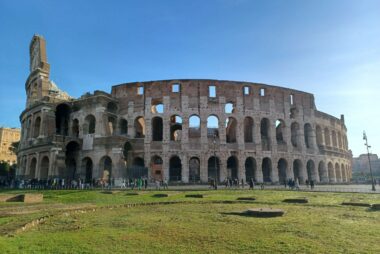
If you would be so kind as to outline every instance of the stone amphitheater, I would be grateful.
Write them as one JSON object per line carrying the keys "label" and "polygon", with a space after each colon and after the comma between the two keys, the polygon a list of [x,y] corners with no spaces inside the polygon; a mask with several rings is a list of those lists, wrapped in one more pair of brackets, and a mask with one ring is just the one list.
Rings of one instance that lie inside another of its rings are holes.
{"label": "stone amphitheater", "polygon": [[159,180],[166,179],[171,182],[194,183],[204,183],[212,179],[223,181],[228,178],[249,180],[253,178],[257,182],[282,183],[288,179],[298,179],[300,183],[310,180],[323,183],[335,183],[348,182],[351,177],[351,163],[352,155],[348,148],[347,133],[343,115],[338,118],[317,110],[313,94],[287,88],[248,82],[196,79],[165,80],[127,83],[113,86],[111,92],[95,91],[75,99],[59,89],[49,78],[50,66],[47,61],[46,43],[43,37],[35,34],[30,45],[30,74],[25,85],[27,96],[26,108],[21,114],[22,134],[18,156],[18,173],[19,178],[44,180],[59,178],[70,180],[79,178],[89,183],[95,180],[113,181],[116,186],[125,178],[146,177]]}

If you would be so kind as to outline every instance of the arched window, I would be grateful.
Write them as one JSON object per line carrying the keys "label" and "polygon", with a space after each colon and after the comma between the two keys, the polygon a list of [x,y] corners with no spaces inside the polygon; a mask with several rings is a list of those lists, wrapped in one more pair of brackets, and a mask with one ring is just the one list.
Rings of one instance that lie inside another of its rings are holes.
{"label": "arched window", "polygon": [[229,143],[236,143],[237,139],[236,137],[237,127],[237,123],[236,119],[232,117],[228,117],[226,120],[226,142]]}
{"label": "arched window", "polygon": [[284,137],[285,123],[282,119],[278,119],[277,121],[276,119],[276,138],[277,144],[284,144],[285,142]]}
{"label": "arched window", "polygon": [[312,148],[313,146],[313,133],[311,125],[308,123],[307,122],[304,126],[304,136],[306,148]]}
{"label": "arched window", "polygon": [[151,107],[151,111],[152,113],[157,114],[157,113],[160,114],[164,113],[164,104],[163,106],[162,102],[153,102]]}
{"label": "arched window", "polygon": [[266,182],[272,182],[272,163],[270,159],[271,158],[264,158],[262,162],[262,167],[263,181]]}
{"label": "arched window", "polygon": [[328,130],[327,126],[324,130],[325,142],[326,146],[331,146],[331,141],[329,128]]}
{"label": "arched window", "polygon": [[318,124],[316,127],[316,141],[318,146],[322,145],[323,142],[322,131],[321,127]]}
{"label": "arched window", "polygon": [[33,137],[36,138],[40,135],[41,123],[41,119],[42,118],[38,117],[35,119],[34,128],[34,132]]}
{"label": "arched window", "polygon": [[141,117],[137,117],[134,122],[135,134],[135,138],[144,138],[145,136],[145,123],[144,118],[140,116]]}
{"label": "arched window", "polygon": [[270,124],[269,119],[265,118],[264,117],[261,121],[260,128],[261,138],[262,146],[262,150],[264,150],[268,151],[271,149],[270,144]]}
{"label": "arched window", "polygon": [[79,137],[79,121],[78,119],[74,119],[72,123],[72,135],[75,137]]}
{"label": "arched window", "polygon": [[117,107],[116,103],[112,102],[109,102],[107,105],[107,112],[114,114],[118,113],[117,112],[118,107]]}
{"label": "arched window", "polygon": [[85,119],[84,133],[87,134],[93,134],[95,133],[96,125],[96,120],[94,116],[92,115],[87,115]]}
{"label": "arched window", "polygon": [[46,156],[44,156],[41,161],[40,171],[40,175],[39,179],[42,180],[46,180],[48,179],[49,169],[49,158]]}
{"label": "arched window", "polygon": [[286,183],[287,179],[288,181],[287,172],[288,164],[286,160],[282,158],[280,159],[279,159],[277,168],[278,168],[279,183],[282,184]]}
{"label": "arched window", "polygon": [[120,134],[123,135],[127,135],[128,133],[128,124],[127,120],[126,120],[122,118],[121,120],[120,118],[119,125]]}
{"label": "arched window", "polygon": [[200,117],[197,115],[193,115],[189,117],[189,138],[199,138],[201,135],[200,121]]}
{"label": "arched window", "polygon": [[152,120],[152,140],[155,141],[162,141],[163,139],[163,121],[161,117],[154,117]]}
{"label": "arched window", "polygon": [[254,122],[252,118],[250,117],[245,117],[244,122],[244,141],[247,143],[251,143],[253,142],[254,128]]}
{"label": "arched window", "polygon": [[182,167],[181,160],[178,156],[174,156],[170,158],[169,165],[169,180],[172,181],[181,181],[182,177]]}
{"label": "arched window", "polygon": [[55,116],[56,118],[56,134],[66,136],[68,135],[69,125],[69,121],[71,110],[71,108],[66,104],[59,104],[56,108]]}
{"label": "arched window", "polygon": [[299,134],[300,136],[299,131],[300,131],[299,128],[299,124],[297,122],[293,122],[291,125],[291,142],[293,147],[299,147]]}
{"label": "arched window", "polygon": [[230,114],[230,113],[234,113],[235,110],[234,105],[233,103],[229,102],[230,103],[226,103],[225,106],[225,113]]}
{"label": "arched window", "polygon": [[219,137],[219,133],[218,129],[219,127],[219,119],[214,115],[210,115],[207,119],[207,136],[210,137],[214,137],[214,136],[218,138]]}
{"label": "arched window", "polygon": [[181,117],[177,115],[172,115],[170,119],[170,139],[173,141],[179,141],[181,140],[182,132],[182,117]]}

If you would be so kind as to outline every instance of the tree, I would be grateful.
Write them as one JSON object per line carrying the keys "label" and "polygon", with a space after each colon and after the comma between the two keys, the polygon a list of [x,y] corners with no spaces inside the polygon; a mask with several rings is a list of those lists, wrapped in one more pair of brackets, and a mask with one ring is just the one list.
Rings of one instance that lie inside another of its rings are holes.
{"label": "tree", "polygon": [[0,176],[8,177],[10,170],[11,165],[8,162],[4,161],[0,161]]}
{"label": "tree", "polygon": [[10,145],[9,150],[13,153],[17,155],[18,151],[18,149],[20,141],[15,141],[17,142],[12,142],[11,147]]}

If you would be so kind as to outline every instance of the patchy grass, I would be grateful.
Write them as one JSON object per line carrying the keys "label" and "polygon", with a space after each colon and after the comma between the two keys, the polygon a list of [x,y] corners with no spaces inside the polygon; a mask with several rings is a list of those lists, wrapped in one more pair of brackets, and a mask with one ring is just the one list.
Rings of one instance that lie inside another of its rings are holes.
{"label": "patchy grass", "polygon": [[[43,191],[45,202],[40,204],[4,203],[0,204],[0,248],[3,253],[130,253],[311,253],[380,253],[380,212],[369,211],[366,207],[351,207],[339,205],[345,201],[356,201],[372,203],[380,203],[380,196],[375,194],[315,193],[305,192],[258,190],[253,191],[243,190],[221,191],[142,191],[137,195],[127,195],[125,191],[105,195],[99,191]],[[283,217],[273,218],[258,218],[230,215],[253,207],[268,207],[285,209],[286,213]],[[67,211],[89,207],[101,207],[120,204],[163,201],[182,201],[195,203],[184,203],[126,208],[104,208],[84,213],[73,213]],[[45,215],[54,215],[43,223],[24,232],[16,234],[11,238],[5,234],[13,232],[27,222]],[[284,198],[308,197],[309,204],[291,204],[281,203]],[[254,202],[236,202],[237,197],[256,197]],[[206,194],[204,198],[185,198],[185,194]],[[154,198],[156,193],[170,193],[168,197]],[[230,203],[215,203],[215,201],[235,201]]]}

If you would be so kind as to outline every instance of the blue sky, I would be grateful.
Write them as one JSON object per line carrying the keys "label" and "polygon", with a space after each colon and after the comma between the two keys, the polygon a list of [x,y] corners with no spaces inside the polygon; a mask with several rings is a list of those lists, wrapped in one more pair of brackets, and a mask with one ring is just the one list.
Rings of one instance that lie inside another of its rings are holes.
{"label": "blue sky", "polygon": [[380,120],[379,105],[380,83],[380,1],[356,0],[341,0],[295,1],[289,0],[267,1],[241,0],[141,1],[60,1],[56,0],[46,1],[36,0],[30,1],[0,0],[0,126],[19,126],[18,117],[25,105],[25,81],[29,72],[28,46],[34,33],[43,35],[47,39],[48,60],[51,65],[51,79],[72,96],[77,97],[88,91],[99,90],[110,91],[112,85],[134,81],[180,78],[207,78],[259,82],[293,88],[315,94],[317,109],[338,117],[344,113],[348,130],[349,145],[355,155],[365,152],[361,133],[366,130],[373,152],[380,154]]}

